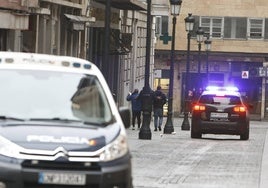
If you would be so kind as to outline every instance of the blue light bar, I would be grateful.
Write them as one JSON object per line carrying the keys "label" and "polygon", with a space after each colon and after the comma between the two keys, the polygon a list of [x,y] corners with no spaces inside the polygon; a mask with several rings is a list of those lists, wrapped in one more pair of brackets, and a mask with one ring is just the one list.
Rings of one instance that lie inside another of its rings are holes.
{"label": "blue light bar", "polygon": [[228,86],[230,87],[225,87],[227,91],[239,91],[239,89],[237,87],[233,86]]}
{"label": "blue light bar", "polygon": [[91,65],[89,64],[84,64],[84,68],[86,69],[90,69],[91,67]]}
{"label": "blue light bar", "polygon": [[206,90],[211,91],[218,91],[219,89],[219,87],[217,86],[208,86],[207,85]]}
{"label": "blue light bar", "polygon": [[82,67],[81,66],[81,64],[76,62],[74,62],[73,65],[73,67],[78,68]]}
{"label": "blue light bar", "polygon": [[211,91],[231,91],[236,92],[240,90],[236,87],[234,86],[221,87],[217,86],[208,86],[207,85],[206,90]]}

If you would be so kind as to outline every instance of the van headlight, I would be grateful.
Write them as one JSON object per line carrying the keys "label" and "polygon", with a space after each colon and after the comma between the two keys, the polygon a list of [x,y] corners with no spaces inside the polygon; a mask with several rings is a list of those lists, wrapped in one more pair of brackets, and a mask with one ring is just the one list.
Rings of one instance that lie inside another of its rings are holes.
{"label": "van headlight", "polygon": [[6,185],[2,182],[0,180],[0,188],[6,188]]}
{"label": "van headlight", "polygon": [[121,157],[128,153],[128,145],[126,135],[122,134],[120,134],[113,142],[106,146],[105,146],[104,150],[100,155],[100,160],[103,161],[110,161]]}
{"label": "van headlight", "polygon": [[21,150],[22,150],[22,148],[9,140],[1,136],[0,137],[0,155],[2,155],[8,157],[14,158],[18,158]]}

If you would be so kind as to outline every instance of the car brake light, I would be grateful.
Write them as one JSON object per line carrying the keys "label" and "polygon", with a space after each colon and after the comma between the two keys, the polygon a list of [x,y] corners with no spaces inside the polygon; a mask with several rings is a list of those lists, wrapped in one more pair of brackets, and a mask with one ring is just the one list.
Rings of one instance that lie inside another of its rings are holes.
{"label": "car brake light", "polygon": [[246,112],[246,107],[244,106],[235,106],[234,108],[234,112]]}
{"label": "car brake light", "polygon": [[206,109],[204,105],[194,105],[193,110],[198,111],[204,111]]}

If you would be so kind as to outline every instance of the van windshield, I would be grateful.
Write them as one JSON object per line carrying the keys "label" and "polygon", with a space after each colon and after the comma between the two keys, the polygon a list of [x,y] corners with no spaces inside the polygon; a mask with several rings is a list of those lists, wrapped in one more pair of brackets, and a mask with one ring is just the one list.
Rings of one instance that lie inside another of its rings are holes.
{"label": "van windshield", "polygon": [[32,70],[2,70],[0,72],[0,83],[1,87],[0,98],[0,102],[1,106],[0,111],[0,116],[21,118],[22,119],[57,119],[74,120],[96,124],[104,124],[112,120],[112,115],[110,107],[102,87],[96,76],[76,73]]}

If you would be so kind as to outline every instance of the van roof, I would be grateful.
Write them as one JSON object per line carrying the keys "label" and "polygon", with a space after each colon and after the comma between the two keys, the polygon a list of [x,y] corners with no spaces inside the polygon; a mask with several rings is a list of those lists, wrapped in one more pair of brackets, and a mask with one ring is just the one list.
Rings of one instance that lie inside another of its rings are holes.
{"label": "van roof", "polygon": [[62,67],[66,67],[79,69],[83,69],[87,70],[92,69],[95,65],[86,60],[74,57],[64,56],[53,55],[43,54],[33,53],[13,52],[0,52],[0,65],[14,65],[19,66],[19,65],[40,66],[52,66],[51,69],[53,66]]}

